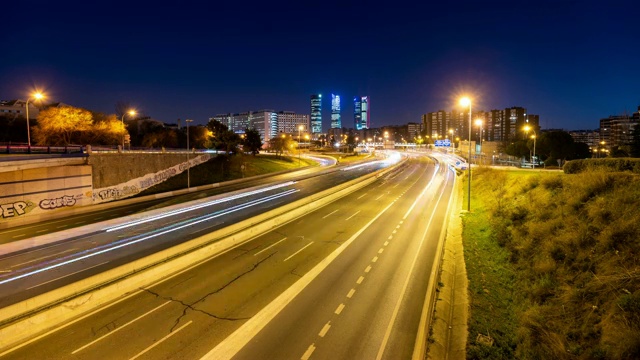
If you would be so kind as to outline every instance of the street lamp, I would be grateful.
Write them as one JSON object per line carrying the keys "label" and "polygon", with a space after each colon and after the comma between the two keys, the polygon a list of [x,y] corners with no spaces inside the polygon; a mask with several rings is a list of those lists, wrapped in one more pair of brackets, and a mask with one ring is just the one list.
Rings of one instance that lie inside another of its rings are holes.
{"label": "street lamp", "polygon": [[[136,112],[133,110],[129,110],[131,111],[126,112],[122,115],[121,122],[122,122],[123,130],[125,129],[124,124],[124,116],[128,114],[132,116],[136,115]],[[125,147],[125,135],[123,131],[122,142],[122,151],[124,151]]]}
{"label": "street lamp", "polygon": [[460,105],[469,107],[469,122],[468,126],[469,130],[468,145],[469,145],[468,154],[468,211],[470,211],[470,205],[471,183],[471,142],[472,114],[472,105],[471,101],[468,97],[464,97],[460,99]]}
{"label": "street lamp", "polygon": [[[30,137],[30,133],[29,116],[29,105],[30,97],[28,97],[26,103],[26,116],[27,124],[28,144],[29,149],[31,145]],[[37,92],[33,94],[34,101],[35,100],[39,100],[43,98],[44,97],[43,93]]]}
{"label": "street lamp", "polygon": [[298,128],[299,133],[298,142],[298,153],[299,167],[301,166],[300,151],[301,133],[304,127],[303,125],[299,125]]}
{"label": "street lamp", "polygon": [[483,127],[483,123],[482,119],[476,119],[475,122],[476,126],[480,127],[479,128],[480,146],[480,162],[482,162],[482,137]]}
{"label": "street lamp", "polygon": [[528,137],[528,131],[533,131],[534,135],[532,137],[534,140],[534,144],[533,155],[531,160],[532,164],[532,168],[535,169],[535,163],[534,159],[535,157],[536,141],[537,135],[534,129],[531,127],[527,125],[524,127],[524,131],[525,131]]}
{"label": "street lamp", "polygon": [[189,124],[194,121],[191,119],[186,119],[185,121],[187,125],[187,162],[188,182],[188,189],[190,189],[190,156],[189,137]]}

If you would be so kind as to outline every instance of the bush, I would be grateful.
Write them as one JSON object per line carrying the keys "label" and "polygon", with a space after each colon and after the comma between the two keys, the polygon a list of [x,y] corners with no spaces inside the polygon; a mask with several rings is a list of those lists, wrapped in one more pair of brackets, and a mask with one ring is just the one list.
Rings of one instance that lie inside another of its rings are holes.
{"label": "bush", "polygon": [[568,161],[563,167],[563,171],[567,174],[576,174],[584,172],[588,170],[594,170],[598,169],[619,172],[629,171],[636,174],[640,174],[640,159],[636,158],[605,158],[603,159],[584,159]]}

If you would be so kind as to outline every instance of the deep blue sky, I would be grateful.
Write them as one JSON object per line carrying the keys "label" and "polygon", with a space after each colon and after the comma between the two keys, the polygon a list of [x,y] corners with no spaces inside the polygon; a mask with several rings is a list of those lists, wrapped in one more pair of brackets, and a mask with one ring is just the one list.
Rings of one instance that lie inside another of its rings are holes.
{"label": "deep blue sky", "polygon": [[640,5],[636,0],[590,1],[459,1],[373,2],[296,1],[276,2],[214,1],[205,5],[183,1],[160,6],[158,1],[141,6],[131,2],[13,2],[3,5],[3,47],[0,59],[0,99],[25,98],[33,86],[44,89],[51,100],[113,114],[116,102],[128,102],[149,116],[167,122],[190,118],[203,125],[214,114],[270,108],[309,114],[309,94],[320,92],[324,98],[324,129],[329,126],[330,93],[343,95],[343,125],[352,127],[353,95],[370,95],[373,127],[419,121],[422,113],[455,107],[458,95],[466,92],[474,98],[474,110],[522,106],[540,117],[542,128],[597,129],[600,117],[636,111],[640,101]]}

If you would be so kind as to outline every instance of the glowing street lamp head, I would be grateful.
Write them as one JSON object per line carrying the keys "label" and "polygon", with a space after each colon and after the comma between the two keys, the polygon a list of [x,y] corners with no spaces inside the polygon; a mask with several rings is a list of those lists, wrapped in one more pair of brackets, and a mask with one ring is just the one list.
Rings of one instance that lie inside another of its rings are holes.
{"label": "glowing street lamp head", "polygon": [[470,105],[471,103],[471,102],[470,98],[466,97],[464,97],[460,99],[460,105],[465,106],[465,107]]}
{"label": "glowing street lamp head", "polygon": [[298,130],[301,131],[305,128],[304,127],[303,125],[299,125]]}
{"label": "glowing street lamp head", "polygon": [[482,119],[476,119],[475,121],[475,125],[478,126],[482,126],[483,122]]}
{"label": "glowing street lamp head", "polygon": [[134,116],[136,115],[136,111],[135,110],[132,110],[128,111],[128,113],[129,115]]}
{"label": "glowing street lamp head", "polygon": [[531,130],[530,126],[526,125],[525,127],[524,125],[524,131],[527,132]]}
{"label": "glowing street lamp head", "polygon": [[39,100],[45,97],[44,96],[41,92],[37,92],[33,94],[33,98],[37,99],[35,100]]}

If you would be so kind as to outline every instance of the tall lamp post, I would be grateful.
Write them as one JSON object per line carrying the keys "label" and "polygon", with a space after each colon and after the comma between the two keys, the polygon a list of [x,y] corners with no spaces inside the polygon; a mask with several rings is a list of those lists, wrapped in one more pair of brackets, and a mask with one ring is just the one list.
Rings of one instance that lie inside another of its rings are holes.
{"label": "tall lamp post", "polygon": [[301,138],[301,131],[302,131],[304,127],[303,125],[299,125],[298,128],[299,135],[298,138],[298,156],[299,168],[301,165],[301,161],[300,156],[301,156],[300,152],[301,152],[300,148]]}
{"label": "tall lamp post", "polygon": [[467,195],[468,201],[468,211],[470,211],[470,205],[471,183],[471,143],[472,121],[472,105],[471,100],[467,97],[463,97],[460,101],[461,106],[469,106],[469,122],[468,126],[469,130],[468,145],[469,145],[468,154],[468,197]]}
{"label": "tall lamp post", "polygon": [[[129,110],[131,111],[125,112],[122,116],[121,120],[122,124],[124,130],[125,129],[124,124],[124,116],[128,114],[132,116],[136,115],[136,111],[133,110]],[[125,147],[125,134],[123,131],[122,142],[122,151],[124,151]]]}
{"label": "tall lamp post", "polygon": [[[26,103],[26,114],[27,126],[28,144],[29,149],[31,146],[30,134],[29,113],[29,102],[31,99],[31,97],[28,97]],[[39,100],[43,98],[44,96],[41,92],[37,92],[33,94],[34,101],[35,100]]]}
{"label": "tall lamp post", "polygon": [[535,140],[534,141],[533,155],[531,160],[532,164],[532,168],[535,169],[535,162],[534,160],[536,152],[536,143],[537,135],[534,129],[531,127],[527,125],[524,128],[524,129],[527,134],[528,137],[528,131],[533,131],[534,135],[531,137]]}
{"label": "tall lamp post", "polygon": [[189,123],[193,122],[194,121],[190,119],[186,119],[185,121],[187,125],[187,162],[188,182],[188,189],[190,189],[190,155],[189,136]]}
{"label": "tall lamp post", "polygon": [[480,162],[482,162],[482,143],[483,123],[482,119],[477,119],[476,118],[475,123],[479,128],[480,147]]}
{"label": "tall lamp post", "polygon": [[453,129],[449,129],[450,139],[450,150],[453,149],[453,144],[454,140],[453,135],[454,131]]}

